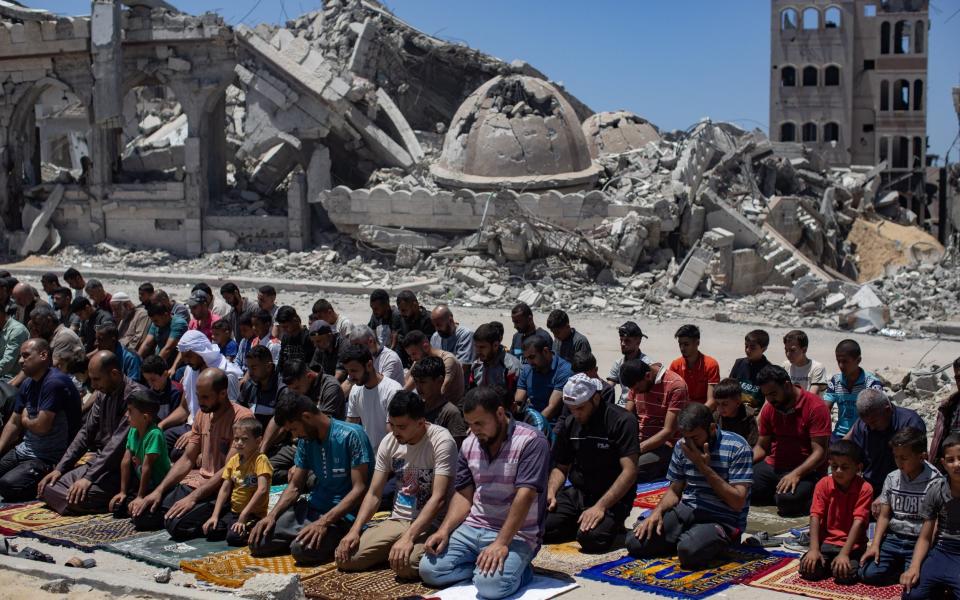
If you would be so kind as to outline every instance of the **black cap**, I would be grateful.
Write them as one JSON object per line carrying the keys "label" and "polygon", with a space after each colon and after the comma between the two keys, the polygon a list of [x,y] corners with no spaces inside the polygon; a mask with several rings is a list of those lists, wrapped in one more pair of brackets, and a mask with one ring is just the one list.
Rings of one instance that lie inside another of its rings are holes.
{"label": "black cap", "polygon": [[330,324],[323,320],[317,320],[312,322],[309,328],[309,335],[319,335],[332,333],[333,329]]}
{"label": "black cap", "polygon": [[210,300],[210,296],[202,290],[195,290],[190,297],[187,299],[186,304],[191,307],[196,306],[200,304],[208,304]]}
{"label": "black cap", "polygon": [[632,321],[627,321],[618,328],[619,337],[634,337],[649,338],[642,331],[638,324]]}

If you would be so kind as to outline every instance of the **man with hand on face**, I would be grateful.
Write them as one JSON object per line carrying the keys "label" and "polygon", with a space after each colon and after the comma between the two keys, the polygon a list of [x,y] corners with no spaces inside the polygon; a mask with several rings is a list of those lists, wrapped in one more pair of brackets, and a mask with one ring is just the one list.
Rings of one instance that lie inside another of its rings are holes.
{"label": "man with hand on face", "polygon": [[[424,543],[443,518],[448,497],[452,494],[458,451],[453,439],[445,428],[426,422],[423,401],[411,392],[402,391],[397,393],[389,407],[389,421],[391,433],[384,438],[377,451],[373,478],[353,525],[336,550],[337,567],[343,571],[362,571],[386,562],[401,579],[417,579],[420,560],[424,553]],[[395,476],[398,482],[390,519],[364,529],[379,507],[389,479]]]}
{"label": "man with hand on face", "polygon": [[455,490],[444,520],[437,531],[426,540],[426,553],[420,561],[420,576],[427,585],[441,588],[471,579],[482,599],[499,599],[509,596],[531,581],[533,575],[530,563],[540,548],[546,511],[547,481],[550,465],[549,444],[544,436],[534,428],[512,419],[505,408],[501,394],[495,387],[480,387],[469,391],[464,401],[464,415],[471,432],[461,448],[455,481]]}
{"label": "man with hand on face", "polygon": [[[605,553],[623,531],[623,523],[632,508],[635,492],[639,446],[637,419],[623,409],[601,398],[602,382],[583,373],[572,375],[563,388],[563,402],[570,414],[561,419],[557,429],[553,452],[554,467],[550,476],[547,493],[547,514],[545,526],[544,541],[551,544],[577,540],[585,552]],[[562,488],[568,477],[572,485]]]}
{"label": "man with hand on face", "polygon": [[[124,454],[129,426],[126,413],[129,398],[135,392],[144,390],[142,386],[124,375],[120,358],[112,352],[104,350],[95,353],[90,360],[88,370],[89,380],[95,392],[92,405],[83,424],[55,469],[43,478],[38,487],[38,495],[59,514],[81,514],[107,512],[109,501],[120,489],[120,465]],[[77,466],[77,462],[88,453],[95,453],[85,464]]]}
{"label": "man with hand on face", "polygon": [[199,410],[193,422],[188,442],[181,457],[171,468],[161,483],[147,497],[129,503],[128,511],[137,530],[153,530],[165,527],[174,540],[186,540],[203,536],[203,525],[213,513],[216,496],[222,484],[221,474],[226,463],[236,452],[233,443],[234,425],[244,419],[253,418],[253,412],[228,400],[228,378],[225,372],[217,368],[207,368],[198,375],[196,386]]}
{"label": "man with hand on face", "polygon": [[752,451],[749,444],[739,435],[718,429],[710,408],[700,403],[690,403],[679,413],[678,424],[683,438],[674,448],[667,477],[671,485],[658,505],[646,519],[640,521],[627,541],[629,555],[638,558],[645,558],[678,555],[683,569],[702,570],[712,559],[732,545],[738,543],[745,528],[749,509],[752,478]]}
{"label": "man with hand on face", "polygon": [[460,362],[462,368],[466,373],[475,358],[474,343],[474,332],[456,322],[448,305],[440,304],[431,312],[431,320],[436,330],[429,339],[432,347],[454,354]]}

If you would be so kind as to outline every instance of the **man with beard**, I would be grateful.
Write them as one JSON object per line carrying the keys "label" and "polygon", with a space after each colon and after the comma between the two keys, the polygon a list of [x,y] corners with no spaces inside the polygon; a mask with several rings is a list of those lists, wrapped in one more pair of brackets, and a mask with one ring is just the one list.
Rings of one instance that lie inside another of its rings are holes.
{"label": "man with beard", "polygon": [[443,362],[438,358],[430,356],[420,360],[411,369],[411,376],[415,383],[417,393],[424,402],[424,413],[427,421],[440,426],[448,430],[459,448],[466,437],[467,431],[461,410],[455,405],[444,398],[441,391],[445,373]]}
{"label": "man with beard", "polygon": [[137,530],[153,530],[165,527],[173,539],[180,541],[203,536],[202,525],[212,516],[216,495],[222,484],[221,473],[226,463],[236,452],[233,443],[234,425],[241,420],[254,417],[251,411],[228,400],[228,375],[219,368],[208,368],[199,374],[196,384],[199,411],[193,422],[188,442],[182,456],[171,468],[166,477],[152,492],[142,499],[132,501],[127,508]]}
{"label": "man with beard", "polygon": [[396,306],[400,316],[400,328],[397,339],[398,345],[396,350],[403,361],[404,367],[410,367],[415,360],[412,356],[406,354],[405,338],[410,332],[419,331],[429,340],[435,330],[430,317],[430,312],[420,305],[416,296],[412,291],[403,290],[396,296]]}
{"label": "man with beard", "polygon": [[314,352],[314,347],[306,327],[302,325],[301,320],[296,310],[289,306],[283,306],[277,311],[276,321],[282,333],[280,352],[277,367],[282,371],[286,360],[296,359],[310,361]]}
{"label": "man with beard", "polygon": [[70,306],[71,312],[79,318],[80,322],[79,335],[88,356],[96,350],[96,329],[101,326],[114,323],[112,314],[92,304],[88,298],[77,298],[72,301]]}
{"label": "man with beard", "polygon": [[541,336],[533,335],[525,341],[523,347],[524,362],[518,382],[514,400],[514,412],[518,413],[528,403],[546,419],[551,423],[556,422],[562,410],[562,389],[572,374],[570,364],[552,352],[552,341]]}
{"label": "man with beard", "polygon": [[380,345],[393,350],[398,350],[398,337],[403,327],[401,315],[393,309],[388,292],[382,289],[376,289],[371,293],[369,303],[371,310],[371,315],[368,326],[376,335]]}
{"label": "man with beard", "polygon": [[132,352],[137,352],[140,344],[145,337],[150,325],[150,319],[144,307],[135,307],[130,297],[124,292],[116,292],[111,298],[111,307],[118,329],[120,345]]}
{"label": "man with beard", "polygon": [[142,359],[152,354],[158,355],[166,361],[168,367],[173,365],[177,358],[177,344],[188,328],[188,322],[181,317],[173,315],[168,305],[160,301],[155,301],[147,306],[147,313],[151,323],[146,336],[137,351]]}
{"label": "man with beard", "polygon": [[341,383],[346,379],[346,372],[340,362],[339,355],[344,339],[339,332],[324,320],[314,320],[309,327],[310,339],[315,349],[312,358],[309,362],[311,370],[333,376]]}
{"label": "man with beard", "polygon": [[81,401],[78,391],[68,376],[51,365],[51,349],[46,339],[32,338],[23,343],[20,350],[21,373],[25,378],[20,387],[11,416],[0,434],[0,502],[16,502],[35,499],[37,495],[37,485],[43,476],[47,474],[60,459],[81,424]]}
{"label": "man with beard", "polygon": [[[623,523],[632,508],[635,492],[639,446],[637,422],[633,415],[601,398],[602,381],[583,374],[576,374],[569,379],[563,389],[563,403],[570,413],[559,422],[553,450],[554,467],[550,476],[547,492],[547,515],[545,525],[544,541],[553,544],[577,540],[585,552],[597,553],[606,552],[623,532]],[[562,487],[569,476],[572,486]]]}
{"label": "man with beard", "polygon": [[524,344],[535,335],[538,335],[546,340],[552,349],[553,343],[553,339],[549,333],[545,330],[536,326],[532,309],[525,302],[520,302],[514,306],[511,312],[511,319],[516,331],[513,336],[510,351],[519,360],[524,361]]}
{"label": "man with beard", "polygon": [[98,327],[95,332],[95,342],[97,350],[104,351],[109,351],[116,355],[120,361],[123,374],[134,382],[142,383],[142,361],[138,354],[122,346],[119,340],[119,330],[114,323],[110,322]]}
{"label": "man with beard", "polygon": [[757,382],[765,400],[758,422],[759,440],[754,450],[754,482],[752,496],[754,505],[776,505],[780,516],[791,517],[809,514],[814,488],[818,480],[827,473],[826,451],[831,432],[830,411],[820,397],[793,384],[787,371],[780,366],[768,365],[758,373]]}
{"label": "man with beard", "polygon": [[72,314],[71,305],[73,298],[72,291],[68,288],[62,287],[55,289],[51,295],[51,300],[52,306],[56,313],[58,319],[61,324],[77,331],[80,325],[79,318]]}
{"label": "man with beard", "polygon": [[618,328],[620,350],[623,357],[614,362],[606,379],[615,384],[620,384],[620,394],[617,401],[618,405],[625,407],[630,386],[623,385],[620,379],[620,372],[622,364],[627,361],[637,359],[649,365],[653,365],[653,359],[641,351],[640,346],[643,338],[648,338],[634,321],[627,321]]}
{"label": "man with beard", "polygon": [[[120,489],[120,464],[124,454],[129,426],[126,413],[128,399],[136,391],[143,390],[142,386],[124,375],[120,358],[112,352],[104,350],[95,353],[89,361],[88,372],[89,381],[95,391],[92,405],[83,424],[58,464],[38,485],[38,494],[52,509],[61,514],[83,514],[107,512],[109,501]],[[82,466],[76,463],[88,453],[94,453]]]}
{"label": "man with beard", "polygon": [[[394,351],[380,344],[374,332],[366,325],[353,325],[350,329],[347,338],[349,343],[364,346],[369,350],[374,362],[374,369],[379,373],[403,385],[404,381],[404,368],[399,355]],[[345,394],[350,392],[349,381],[344,386]],[[341,363],[340,368],[343,368]]]}
{"label": "man with beard", "polygon": [[[65,370],[70,361],[86,357],[83,344],[77,334],[71,329],[60,324],[53,310],[48,307],[37,307],[30,315],[31,324],[38,336],[44,339],[49,343],[54,366],[61,370]],[[23,376],[19,375],[11,381],[11,385],[18,386]]]}
{"label": "man with beard", "polygon": [[711,411],[705,404],[691,403],[681,411],[678,420],[683,439],[675,446],[668,471],[670,486],[658,505],[648,517],[640,521],[627,541],[628,552],[632,557],[645,558],[678,555],[683,569],[696,570],[705,568],[709,562],[732,545],[738,544],[747,521],[753,472],[752,465],[753,450],[742,436],[718,429]]}
{"label": "man with beard", "polygon": [[226,303],[231,309],[225,318],[229,323],[231,331],[235,340],[241,340],[241,333],[239,327],[239,319],[242,314],[255,308],[258,308],[256,304],[243,297],[238,287],[233,282],[227,282],[220,289],[221,296]]}
{"label": "man with beard", "polygon": [[372,357],[368,349],[363,346],[352,344],[344,349],[341,359],[350,379],[354,384],[349,393],[347,405],[347,418],[350,423],[361,424],[369,439],[372,446],[378,446],[386,434],[387,409],[395,394],[403,388],[397,382],[382,375],[375,370]]}
{"label": "man with beard", "polygon": [[637,415],[640,439],[640,449],[638,482],[648,482],[662,479],[668,469],[675,444],[679,437],[677,422],[678,415],[689,402],[686,384],[681,377],[660,364],[649,365],[637,358],[624,363],[620,371],[621,382],[631,390],[625,409]]}
{"label": "man with beard", "polygon": [[441,587],[472,580],[481,598],[497,599],[509,596],[531,580],[533,575],[530,563],[541,545],[546,508],[546,492],[550,461],[549,443],[539,431],[510,417],[496,388],[482,387],[470,390],[464,401],[464,413],[471,432],[461,448],[455,481],[456,492],[451,498],[446,517],[436,532],[426,540],[426,553],[420,561],[420,576],[427,585]]}
{"label": "man with beard", "polygon": [[320,410],[332,418],[345,420],[346,408],[346,400],[339,383],[333,376],[308,369],[305,362],[298,360],[291,360],[285,366],[281,375],[284,385],[289,389],[314,401]]}
{"label": "man with beard", "polygon": [[[442,360],[445,368],[445,376],[442,393],[445,399],[459,406],[462,402],[465,385],[463,371],[457,357],[450,353],[431,346],[426,333],[414,330],[406,334],[402,341],[402,346],[415,365],[419,361],[428,356],[432,356]],[[415,385],[413,379],[408,375],[405,382],[405,388],[409,391],[414,389]]]}
{"label": "man with beard", "polygon": [[[251,554],[258,557],[290,553],[298,565],[321,564],[332,560],[335,549],[354,523],[357,508],[366,492],[371,477],[373,453],[368,438],[359,426],[330,418],[306,397],[288,393],[278,403],[274,417],[278,425],[298,440],[295,463],[290,482],[271,512],[256,524],[249,536]],[[312,473],[316,481],[308,498],[299,498],[307,489],[307,479]]]}
{"label": "man with beard", "polygon": [[505,389],[509,395],[513,397],[521,370],[521,359],[507,352],[502,345],[502,334],[491,323],[480,325],[474,333],[474,345],[476,356],[470,370],[469,387],[488,386],[499,386]]}
{"label": "man with beard", "polygon": [[[448,430],[425,420],[423,401],[413,393],[401,391],[394,398],[389,408],[391,435],[385,436],[377,451],[373,478],[351,529],[341,541],[335,553],[338,568],[342,571],[363,571],[387,562],[400,579],[419,579],[418,569],[426,540],[443,518],[446,499],[450,496],[457,463],[457,447]],[[385,487],[393,476],[398,482],[390,518],[365,529],[367,524],[379,508]]]}
{"label": "man with beard", "polygon": [[436,330],[429,339],[432,347],[454,354],[460,362],[464,372],[469,369],[474,360],[475,355],[473,331],[457,323],[448,305],[440,304],[431,311],[431,320]]}

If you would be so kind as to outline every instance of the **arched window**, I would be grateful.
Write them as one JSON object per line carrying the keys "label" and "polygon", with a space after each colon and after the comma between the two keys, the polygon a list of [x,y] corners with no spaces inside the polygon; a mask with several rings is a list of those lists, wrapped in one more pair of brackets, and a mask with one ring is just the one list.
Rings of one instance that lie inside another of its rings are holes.
{"label": "arched window", "polygon": [[910,83],[905,80],[897,80],[894,85],[893,92],[893,107],[894,111],[904,111],[909,110],[910,100]]}
{"label": "arched window", "polygon": [[798,22],[798,14],[796,10],[792,8],[786,8],[781,13],[781,31],[796,30]]}
{"label": "arched window", "polygon": [[911,46],[910,42],[911,32],[911,23],[904,21],[898,21],[894,28],[894,54],[909,54]]}
{"label": "arched window", "polygon": [[885,55],[890,53],[890,43],[891,27],[889,22],[885,21],[881,24],[881,46],[880,53]]}
{"label": "arched window", "polygon": [[825,68],[825,73],[824,86],[840,86],[840,67],[833,65],[831,65]]}
{"label": "arched window", "polygon": [[923,110],[923,89],[924,85],[923,81],[919,79],[914,81],[914,85],[913,108],[914,111],[919,111]]}
{"label": "arched window", "polygon": [[878,157],[878,162],[882,162],[887,160],[889,155],[889,147],[890,139],[888,136],[884,136],[879,140],[879,144],[878,148],[879,152]]}
{"label": "arched window", "polygon": [[925,51],[924,47],[925,43],[925,23],[922,21],[917,21],[915,25],[914,38],[915,52],[922,55]]}
{"label": "arched window", "polygon": [[824,125],[823,132],[823,142],[839,142],[840,133],[839,124],[832,122]]}
{"label": "arched window", "polygon": [[893,142],[891,151],[892,159],[892,168],[909,168],[910,154],[910,139],[902,136],[893,137]]}
{"label": "arched window", "polygon": [[818,84],[818,71],[816,67],[812,66],[806,66],[802,72],[802,85],[805,87],[816,87]]}
{"label": "arched window", "polygon": [[819,24],[820,14],[818,9],[811,7],[803,10],[803,30],[815,30],[819,29]]}
{"label": "arched window", "polygon": [[824,29],[839,29],[841,26],[841,10],[837,7],[829,7],[824,14]]}
{"label": "arched window", "polygon": [[781,124],[780,131],[780,141],[785,142],[796,142],[796,127],[794,123],[790,122],[786,122]]}
{"label": "arched window", "polygon": [[796,70],[793,66],[788,66],[781,69],[781,87],[795,87],[797,78],[796,75]]}
{"label": "arched window", "polygon": [[802,142],[816,142],[817,140],[818,128],[816,124],[811,122],[809,122],[802,125]]}
{"label": "arched window", "polygon": [[882,80],[880,86],[880,111],[884,112],[890,110],[890,104],[889,97],[890,99],[889,82],[886,80]]}

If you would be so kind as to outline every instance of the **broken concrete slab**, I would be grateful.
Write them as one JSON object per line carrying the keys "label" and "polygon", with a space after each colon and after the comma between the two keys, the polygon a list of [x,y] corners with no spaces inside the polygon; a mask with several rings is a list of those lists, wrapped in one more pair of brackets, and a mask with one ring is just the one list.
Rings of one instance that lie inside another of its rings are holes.
{"label": "broken concrete slab", "polygon": [[19,254],[24,256],[38,252],[50,235],[48,228],[50,220],[62,201],[64,195],[65,189],[63,185],[57,185],[46,200],[40,213],[32,222],[26,239],[21,246]]}
{"label": "broken concrete slab", "polygon": [[385,250],[396,251],[404,245],[420,251],[432,252],[444,247],[447,243],[445,238],[439,236],[425,234],[405,229],[391,228],[372,225],[361,225],[358,229],[356,236],[360,241]]}
{"label": "broken concrete slab", "polygon": [[796,281],[793,286],[791,292],[798,303],[803,304],[809,302],[815,302],[825,297],[830,293],[826,282],[816,276],[810,275],[805,275]]}
{"label": "broken concrete slab", "polygon": [[533,308],[537,307],[543,299],[543,295],[535,290],[527,288],[520,292],[516,299],[518,303],[522,302]]}
{"label": "broken concrete slab", "polygon": [[397,249],[395,260],[395,266],[402,268],[410,268],[416,265],[422,257],[421,251],[407,244],[401,244]]}
{"label": "broken concrete slab", "polygon": [[696,292],[710,267],[710,261],[713,256],[713,252],[705,248],[697,247],[692,250],[685,260],[681,271],[670,290],[673,294],[683,298],[691,298]]}

